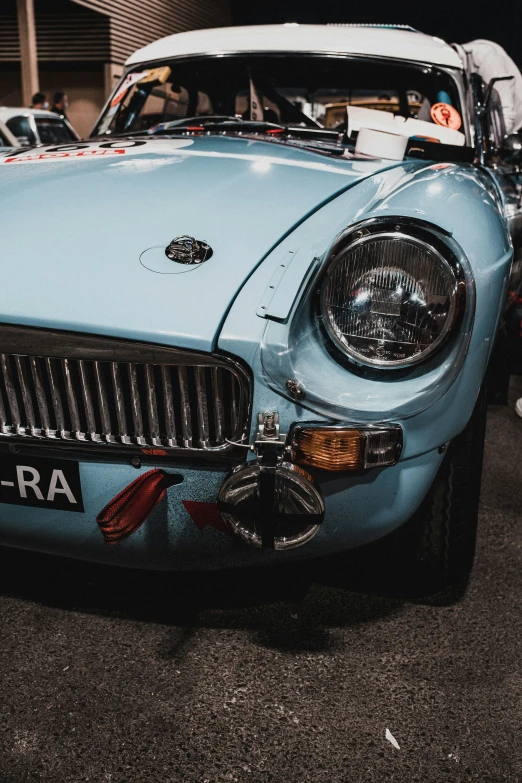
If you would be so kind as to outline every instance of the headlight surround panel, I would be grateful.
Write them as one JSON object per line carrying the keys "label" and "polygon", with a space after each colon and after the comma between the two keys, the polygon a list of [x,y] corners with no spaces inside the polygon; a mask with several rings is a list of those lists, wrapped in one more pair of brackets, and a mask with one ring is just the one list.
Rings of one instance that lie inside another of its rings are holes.
{"label": "headlight surround panel", "polygon": [[438,228],[431,229],[414,221],[375,219],[351,228],[336,242],[325,268],[319,291],[319,309],[327,335],[345,358],[353,364],[384,370],[407,368],[424,361],[438,350],[452,334],[464,311],[466,295],[466,283],[463,267]]}
{"label": "headlight surround panel", "polygon": [[[269,320],[261,342],[261,362],[269,387],[290,397],[288,379],[294,380],[303,392],[301,406],[332,421],[354,424],[383,423],[394,422],[417,415],[431,406],[444,395],[460,376],[474,334],[476,293],[474,266],[481,268],[479,259],[470,260],[450,231],[420,218],[397,214],[364,218],[353,223],[336,236],[326,249],[318,245],[316,273],[311,276],[290,317],[285,321]],[[453,325],[446,336],[429,356],[410,366],[380,367],[356,362],[339,349],[327,331],[320,308],[320,297],[322,286],[332,262],[349,244],[363,237],[387,232],[402,233],[419,238],[435,249],[449,262],[458,282],[458,308]],[[489,340],[482,340],[477,347],[485,361],[490,348]]]}

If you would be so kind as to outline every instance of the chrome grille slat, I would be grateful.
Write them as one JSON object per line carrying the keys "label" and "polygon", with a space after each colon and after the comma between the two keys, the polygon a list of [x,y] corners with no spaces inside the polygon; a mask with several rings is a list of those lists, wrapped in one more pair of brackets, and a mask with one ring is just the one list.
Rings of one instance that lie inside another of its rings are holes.
{"label": "chrome grille slat", "polygon": [[224,437],[225,413],[223,399],[223,372],[221,368],[217,367],[213,367],[211,370],[213,393],[215,428],[216,439],[221,442]]}
{"label": "chrome grille slat", "polygon": [[147,400],[147,409],[148,413],[149,429],[152,445],[161,445],[160,439],[159,424],[154,373],[154,369],[152,365],[145,365],[146,394]]}
{"label": "chrome grille slat", "polygon": [[199,444],[201,448],[208,448],[209,444],[209,425],[207,401],[207,396],[205,378],[205,368],[198,366],[194,368],[197,397],[198,431],[199,433]]}
{"label": "chrome grille slat", "polygon": [[227,358],[156,346],[67,333],[50,332],[0,324],[0,440],[14,436],[18,439],[53,442],[61,448],[69,445],[78,448],[140,448],[159,456],[214,453],[217,458],[240,454],[231,443],[243,440],[249,424],[250,383],[247,375],[240,365]]}
{"label": "chrome grille slat", "polygon": [[172,446],[176,444],[176,433],[175,410],[171,373],[171,366],[161,365],[162,386],[164,406],[165,425],[167,445]]}
{"label": "chrome grille slat", "polygon": [[102,433],[106,440],[110,442],[111,438],[111,425],[105,381],[103,374],[103,368],[100,362],[94,360],[93,365],[99,409],[102,427]]}
{"label": "chrome grille slat", "polygon": [[7,401],[10,414],[11,421],[16,433],[20,431],[21,420],[17,397],[12,375],[10,364],[10,359],[11,357],[5,354],[0,354],[0,365],[2,372],[7,397]]}
{"label": "chrome grille slat", "polygon": [[36,420],[35,418],[33,405],[30,392],[30,386],[27,382],[25,366],[23,362],[24,357],[15,356],[14,359],[20,386],[26,422],[32,432],[34,432]]}
{"label": "chrome grille slat", "polygon": [[136,367],[133,363],[129,363],[128,367],[130,387],[130,395],[134,432],[137,444],[144,444],[145,442],[143,438],[143,423],[141,411],[141,406]]}
{"label": "chrome grille slat", "polygon": [[190,404],[187,372],[187,368],[181,365],[178,369],[178,377],[180,389],[181,415],[182,440],[185,447],[188,447],[192,439],[191,410]]}
{"label": "chrome grille slat", "polygon": [[44,435],[49,437],[50,429],[50,417],[40,365],[40,360],[35,357],[28,357],[32,376],[41,426]]}
{"label": "chrome grille slat", "polygon": [[63,358],[62,363],[62,367],[64,378],[67,404],[71,421],[71,427],[76,436],[79,437],[81,429],[80,420],[76,399],[73,387],[73,382],[71,376],[71,370],[69,360]]}
{"label": "chrome grille slat", "polygon": [[126,414],[125,413],[125,402],[120,377],[120,373],[118,363],[114,362],[111,362],[111,374],[113,387],[115,406],[118,428],[122,442],[128,442]]}
{"label": "chrome grille slat", "polygon": [[85,413],[86,431],[91,440],[96,440],[96,422],[93,401],[89,387],[89,380],[87,370],[87,365],[88,363],[82,360],[78,360],[78,367],[81,389],[81,394]]}
{"label": "chrome grille slat", "polygon": [[49,385],[56,424],[56,429],[61,437],[65,437],[65,424],[62,401],[55,368],[53,365],[54,359],[46,358],[45,360],[45,364],[47,372],[47,378]]}

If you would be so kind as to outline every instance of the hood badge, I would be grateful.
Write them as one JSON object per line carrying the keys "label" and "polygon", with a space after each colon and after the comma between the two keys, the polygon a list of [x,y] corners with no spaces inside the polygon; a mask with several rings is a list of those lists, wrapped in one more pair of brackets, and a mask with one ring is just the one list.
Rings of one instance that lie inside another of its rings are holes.
{"label": "hood badge", "polygon": [[208,260],[213,254],[212,248],[204,241],[199,241],[192,237],[185,235],[174,238],[165,249],[166,256],[171,260],[180,263],[189,265],[202,263]]}

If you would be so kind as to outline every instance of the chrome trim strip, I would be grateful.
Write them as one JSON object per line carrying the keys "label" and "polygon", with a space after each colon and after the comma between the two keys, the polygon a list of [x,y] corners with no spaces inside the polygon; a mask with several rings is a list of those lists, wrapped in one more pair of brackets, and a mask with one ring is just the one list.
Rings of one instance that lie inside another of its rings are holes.
{"label": "chrome trim strip", "polygon": [[6,411],[4,406],[2,393],[0,388],[0,433],[5,434],[7,431],[7,420]]}
{"label": "chrome trim strip", "polygon": [[412,65],[422,68],[436,68],[458,73],[462,73],[464,69],[445,64],[441,64],[425,61],[379,55],[367,55],[354,52],[343,52],[328,50],[308,50],[304,51],[282,50],[253,50],[214,50],[207,52],[198,52],[191,54],[175,55],[137,62],[127,65],[119,83],[131,72],[148,63],[167,63],[173,60],[195,60],[217,58],[221,59],[226,57],[235,58],[254,56],[294,57],[319,57],[339,59],[347,59],[366,62],[366,61],[391,62],[398,65]]}
{"label": "chrome trim strip", "polygon": [[216,438],[219,441],[223,441],[224,421],[223,386],[222,370],[218,367],[213,367],[211,371],[212,379],[212,387],[213,395]]}
{"label": "chrome trim strip", "polygon": [[236,387],[233,378],[230,379],[231,389],[231,415],[234,429],[238,428],[237,427],[238,417],[238,403],[236,391]]}

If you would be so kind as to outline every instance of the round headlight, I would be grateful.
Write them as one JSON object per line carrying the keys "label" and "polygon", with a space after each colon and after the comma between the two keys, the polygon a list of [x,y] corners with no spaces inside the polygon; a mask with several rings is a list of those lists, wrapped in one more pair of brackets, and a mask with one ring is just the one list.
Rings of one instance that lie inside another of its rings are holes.
{"label": "round headlight", "polygon": [[392,232],[367,235],[352,242],[337,255],[330,264],[321,288],[321,307],[326,328],[334,343],[351,359],[358,363],[382,368],[405,367],[422,361],[438,347],[447,335],[455,321],[458,307],[458,281],[452,266],[436,248],[415,236]]}

